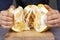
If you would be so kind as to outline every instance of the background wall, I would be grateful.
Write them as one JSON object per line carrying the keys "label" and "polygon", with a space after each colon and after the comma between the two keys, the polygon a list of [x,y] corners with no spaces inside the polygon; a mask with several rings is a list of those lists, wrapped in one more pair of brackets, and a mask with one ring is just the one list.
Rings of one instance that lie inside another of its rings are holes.
{"label": "background wall", "polygon": [[49,4],[53,9],[57,9],[57,0],[49,0],[50,3]]}

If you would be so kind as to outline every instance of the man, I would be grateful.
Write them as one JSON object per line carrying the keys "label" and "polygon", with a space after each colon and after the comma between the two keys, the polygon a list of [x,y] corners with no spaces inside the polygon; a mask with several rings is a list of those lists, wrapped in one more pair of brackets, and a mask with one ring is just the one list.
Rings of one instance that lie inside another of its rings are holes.
{"label": "man", "polygon": [[[0,26],[1,24],[0,29],[0,33],[1,37],[0,35],[0,40],[5,40],[3,39],[5,35],[8,31],[8,29],[10,29],[13,25],[13,19],[12,21],[13,17],[12,18],[13,15],[6,10],[8,9],[11,4],[12,6],[12,0],[0,0],[0,6],[1,4],[0,9]],[[49,27],[60,27],[60,15],[58,11],[51,8],[47,5],[44,6],[49,10],[49,11],[47,15],[48,17],[46,23]],[[31,4],[35,4],[36,5],[41,3],[44,4],[48,4],[49,1],[47,0],[16,0],[16,1],[18,5],[17,6],[19,5],[23,7],[23,9],[26,5]],[[3,12],[3,10],[4,10],[4,11]]]}

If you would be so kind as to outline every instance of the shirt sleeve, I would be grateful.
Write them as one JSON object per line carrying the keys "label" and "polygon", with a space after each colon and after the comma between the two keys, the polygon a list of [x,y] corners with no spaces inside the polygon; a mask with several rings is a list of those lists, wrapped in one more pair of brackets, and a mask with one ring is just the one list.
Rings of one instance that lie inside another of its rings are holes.
{"label": "shirt sleeve", "polygon": [[5,36],[6,33],[9,32],[9,29],[6,29],[0,26],[0,40],[4,40]]}
{"label": "shirt sleeve", "polygon": [[11,4],[12,6],[13,0],[0,0],[0,11],[3,10],[7,10],[10,6]]}

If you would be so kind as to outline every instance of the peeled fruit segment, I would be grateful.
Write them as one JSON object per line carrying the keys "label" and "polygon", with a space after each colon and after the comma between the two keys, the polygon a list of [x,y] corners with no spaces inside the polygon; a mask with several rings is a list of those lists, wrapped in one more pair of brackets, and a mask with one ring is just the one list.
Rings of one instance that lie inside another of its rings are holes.
{"label": "peeled fruit segment", "polygon": [[[45,23],[45,22],[47,18],[46,13],[47,15],[48,10],[45,8],[43,4],[39,4],[38,7],[39,9],[37,10],[39,10],[37,14],[36,12],[36,16],[34,24],[35,27],[33,27],[37,30],[35,31],[41,32],[45,31],[49,28],[48,27]],[[39,13],[40,10],[41,13]],[[39,15],[40,15],[40,16],[39,17]]]}
{"label": "peeled fruit segment", "polygon": [[[46,16],[45,15],[40,16],[40,19],[37,16],[34,23],[34,27],[37,32],[43,32],[43,31],[46,31],[48,28],[47,25],[45,24]],[[38,15],[37,15],[38,16]],[[36,20],[37,20],[37,21]]]}
{"label": "peeled fruit segment", "polygon": [[25,21],[29,27],[30,28],[34,28],[33,24],[34,20],[34,19],[36,15],[35,16],[37,9],[38,11],[38,7],[35,5],[29,5],[24,8],[25,17]]}
{"label": "peeled fruit segment", "polygon": [[12,30],[17,31],[15,32],[20,32],[24,30],[29,30],[29,29],[26,24],[24,20],[24,14],[23,9],[20,5],[19,7],[11,11],[10,11],[14,16],[14,27],[13,25]]}
{"label": "peeled fruit segment", "polygon": [[12,27],[12,30],[18,32],[25,31],[23,30],[28,30],[30,29],[26,26],[26,22],[24,25],[24,22],[20,22],[22,23],[16,23],[15,26]]}

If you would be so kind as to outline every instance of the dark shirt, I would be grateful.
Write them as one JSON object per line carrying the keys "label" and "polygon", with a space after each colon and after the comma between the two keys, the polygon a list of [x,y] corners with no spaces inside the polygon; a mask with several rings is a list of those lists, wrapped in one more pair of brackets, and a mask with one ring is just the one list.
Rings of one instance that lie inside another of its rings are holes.
{"label": "dark shirt", "polygon": [[40,4],[49,4],[49,0],[16,0],[17,6],[19,5],[23,7],[23,8],[28,5],[31,4],[37,5]]}
{"label": "dark shirt", "polygon": [[13,0],[0,0],[0,11],[3,10],[4,10],[8,9],[10,5],[11,5]]}
{"label": "dark shirt", "polygon": [[0,40],[4,40],[5,36],[6,33],[9,32],[9,29],[6,29],[1,26],[0,27]]}

